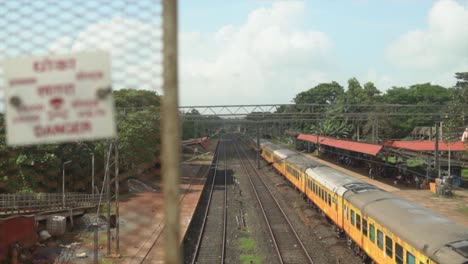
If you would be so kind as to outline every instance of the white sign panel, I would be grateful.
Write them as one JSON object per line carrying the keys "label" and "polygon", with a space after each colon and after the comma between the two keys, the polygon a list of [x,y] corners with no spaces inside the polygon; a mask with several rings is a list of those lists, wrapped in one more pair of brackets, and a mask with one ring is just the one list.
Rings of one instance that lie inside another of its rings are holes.
{"label": "white sign panel", "polygon": [[114,117],[114,105],[111,88],[110,63],[110,58],[108,54],[103,52],[88,52],[75,54],[22,58],[6,60],[4,66],[5,85],[6,85],[5,97],[7,144],[12,145],[21,145],[75,141],[116,137],[116,129]]}

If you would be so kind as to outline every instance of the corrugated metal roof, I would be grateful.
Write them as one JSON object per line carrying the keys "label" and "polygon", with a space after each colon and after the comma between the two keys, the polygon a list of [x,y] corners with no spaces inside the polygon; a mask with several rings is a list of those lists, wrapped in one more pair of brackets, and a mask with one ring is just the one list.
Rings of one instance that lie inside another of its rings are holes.
{"label": "corrugated metal roof", "polygon": [[336,139],[333,138],[314,135],[304,134],[300,134],[297,139],[308,141],[314,143],[320,143],[320,144],[339,148],[357,152],[371,155],[376,156],[377,154],[384,146],[380,145],[365,143],[352,141]]}
{"label": "corrugated metal roof", "polygon": [[[435,142],[433,141],[389,141],[384,143],[384,145],[392,147],[397,148],[405,149],[415,151],[435,151]],[[465,146],[463,142],[462,141],[458,141],[453,143],[448,144],[444,142],[439,141],[439,150],[442,151],[448,151],[450,148],[450,151],[463,151],[465,150]]]}

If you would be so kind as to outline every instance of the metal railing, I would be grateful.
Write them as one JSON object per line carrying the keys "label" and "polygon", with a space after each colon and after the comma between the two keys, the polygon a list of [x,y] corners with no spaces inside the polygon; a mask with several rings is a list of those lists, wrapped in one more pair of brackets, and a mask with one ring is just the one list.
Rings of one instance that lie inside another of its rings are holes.
{"label": "metal railing", "polygon": [[65,206],[63,203],[63,194],[59,193],[40,193],[24,194],[0,194],[0,215],[5,215],[31,213],[41,211],[55,210],[95,206],[99,201],[99,194],[69,193],[65,193]]}

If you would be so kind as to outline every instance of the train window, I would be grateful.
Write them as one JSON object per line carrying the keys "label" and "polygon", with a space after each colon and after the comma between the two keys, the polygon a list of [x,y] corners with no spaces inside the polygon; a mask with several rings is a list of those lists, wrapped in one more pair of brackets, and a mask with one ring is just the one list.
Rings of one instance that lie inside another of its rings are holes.
{"label": "train window", "polygon": [[367,237],[368,231],[367,220],[363,219],[362,220],[362,224],[363,226],[362,231],[363,235]]}
{"label": "train window", "polygon": [[354,227],[355,223],[355,214],[354,210],[351,210],[351,223]]}
{"label": "train window", "polygon": [[415,259],[414,255],[413,255],[409,252],[407,252],[406,255],[406,263],[409,264],[415,264]]}
{"label": "train window", "polygon": [[395,251],[396,263],[399,264],[403,264],[403,250],[402,246],[397,243],[395,243]]}
{"label": "train window", "polygon": [[359,214],[356,214],[356,228],[359,230],[361,230],[361,218]]}
{"label": "train window", "polygon": [[372,242],[375,243],[375,229],[373,224],[370,224],[369,227],[369,233],[370,231],[369,237]]}
{"label": "train window", "polygon": [[377,244],[380,249],[383,250],[383,233],[379,230],[377,230]]}
{"label": "train window", "polygon": [[386,248],[386,252],[387,256],[390,256],[388,257],[393,258],[393,242],[391,238],[387,236],[386,237],[385,242]]}
{"label": "train window", "polygon": [[331,206],[331,196],[332,195],[328,194],[328,205]]}

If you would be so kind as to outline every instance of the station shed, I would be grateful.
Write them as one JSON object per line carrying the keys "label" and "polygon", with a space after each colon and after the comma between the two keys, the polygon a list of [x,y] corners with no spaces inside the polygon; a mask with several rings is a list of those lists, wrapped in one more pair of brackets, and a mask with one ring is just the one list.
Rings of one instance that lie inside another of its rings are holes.
{"label": "station shed", "polygon": [[310,142],[317,148],[320,155],[338,162],[344,165],[352,167],[367,167],[370,172],[376,172],[377,164],[381,164],[381,156],[384,145],[373,144],[329,137],[310,134],[299,134],[296,139],[300,140],[307,141],[310,146]]}

